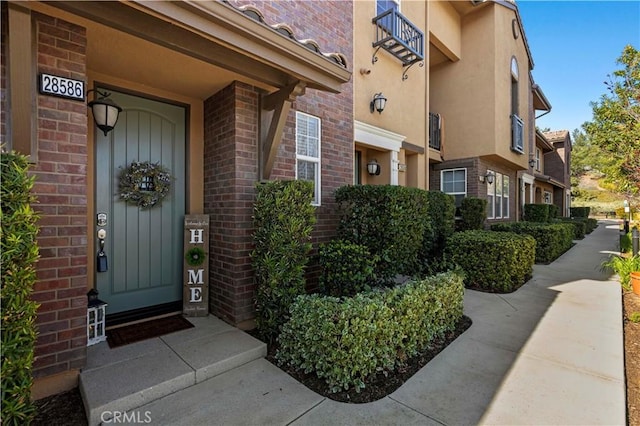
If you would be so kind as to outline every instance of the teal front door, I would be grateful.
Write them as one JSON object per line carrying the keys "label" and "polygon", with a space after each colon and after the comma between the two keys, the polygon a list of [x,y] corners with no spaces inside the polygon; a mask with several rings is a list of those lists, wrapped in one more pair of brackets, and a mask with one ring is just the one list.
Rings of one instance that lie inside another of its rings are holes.
{"label": "teal front door", "polygon": [[[109,91],[113,100],[123,108],[114,130],[105,135],[100,130],[96,130],[96,216],[95,227],[96,246],[99,248],[98,231],[105,230],[104,249],[107,256],[107,271],[101,272],[96,271],[96,283],[100,298],[108,303],[107,315],[148,310],[153,307],[170,305],[182,299],[182,274],[183,224],[185,209],[185,109],[178,106],[130,95]],[[161,166],[171,173],[170,191],[160,203],[146,209],[122,199],[118,190],[120,173],[134,162],[148,162]]]}

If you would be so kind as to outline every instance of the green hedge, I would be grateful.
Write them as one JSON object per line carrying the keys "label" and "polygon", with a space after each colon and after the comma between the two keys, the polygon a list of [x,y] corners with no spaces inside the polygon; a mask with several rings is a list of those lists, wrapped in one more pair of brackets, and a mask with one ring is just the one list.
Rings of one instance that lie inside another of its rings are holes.
{"label": "green hedge", "polygon": [[321,293],[337,297],[350,297],[362,291],[369,290],[375,282],[375,268],[377,261],[377,257],[371,255],[366,247],[341,240],[335,240],[320,246],[318,255],[321,272],[319,283]]}
{"label": "green hedge", "polygon": [[461,217],[460,228],[461,231],[472,230],[480,230],[484,229],[484,225],[487,213],[487,201],[488,200],[474,197],[467,197],[462,199],[460,210]]}
{"label": "green hedge", "polygon": [[590,207],[571,207],[570,210],[570,216],[573,218],[588,218],[590,213]]}
{"label": "green hedge", "polygon": [[471,288],[485,291],[506,293],[514,291],[527,281],[531,277],[535,256],[536,242],[531,236],[478,230],[455,233],[449,240],[446,249],[446,256],[466,273],[465,286]]}
{"label": "green hedge", "polygon": [[251,254],[252,263],[255,270],[256,286],[256,326],[261,337],[268,342],[274,342],[288,317],[289,308],[297,296],[305,292],[305,270],[311,248],[311,234],[315,220],[315,209],[311,204],[313,196],[313,185],[311,181],[296,180],[294,181],[274,181],[256,184],[257,197],[254,207],[254,239],[255,247]]}
{"label": "green hedge", "polygon": [[447,240],[455,232],[455,200],[453,196],[444,193],[440,191],[427,191],[428,200],[427,219],[429,226],[425,227],[422,250],[420,255],[422,264],[426,272],[431,272],[439,270],[442,264],[443,255]]}
{"label": "green hedge", "polygon": [[35,263],[39,255],[36,240],[38,219],[30,205],[35,202],[35,197],[30,193],[35,179],[27,174],[29,166],[27,157],[13,153],[1,153],[1,211],[0,215],[1,229],[1,281],[0,304],[3,314],[0,322],[1,348],[1,392],[2,396],[1,413],[2,424],[29,424],[35,412],[34,406],[31,401],[32,371],[35,344],[37,335],[35,322],[38,305],[30,299],[36,279]]}
{"label": "green hedge", "polygon": [[491,226],[492,230],[497,231],[516,232],[514,233],[530,235],[536,239],[535,263],[550,263],[556,259],[565,252],[570,249],[573,243],[574,227],[571,223],[557,223],[553,224],[545,223],[521,222],[511,223],[495,224]]}
{"label": "green hedge", "polygon": [[585,236],[587,228],[587,224],[585,219],[581,218],[562,218],[558,220],[560,222],[573,224],[574,228],[574,234],[573,239],[583,239]]}
{"label": "green hedge", "polygon": [[341,187],[336,190],[335,199],[339,203],[341,216],[338,231],[338,238],[367,247],[371,255],[379,257],[376,273],[381,280],[390,281],[398,274],[413,275],[420,267],[419,256],[427,223],[427,192],[417,188],[387,185],[355,185]]}
{"label": "green hedge", "polygon": [[557,205],[553,204],[549,204],[549,220],[551,221],[559,217],[560,208]]}
{"label": "green hedge", "polygon": [[549,204],[524,204],[524,220],[530,222],[535,222],[539,223],[548,222],[550,218],[550,209]]}
{"label": "green hedge", "polygon": [[291,308],[291,319],[283,328],[276,357],[281,365],[286,364],[325,379],[330,391],[334,392],[354,387],[359,391],[365,387],[368,378],[380,371],[391,371],[428,346],[433,339],[441,337],[455,328],[463,313],[463,294],[462,276],[457,273],[449,272],[392,288],[359,294],[352,298],[342,299],[315,294],[299,297]]}
{"label": "green hedge", "polygon": [[598,227],[598,224],[597,219],[593,218],[586,218],[585,225],[586,223],[586,231],[585,229],[586,234],[589,234]]}

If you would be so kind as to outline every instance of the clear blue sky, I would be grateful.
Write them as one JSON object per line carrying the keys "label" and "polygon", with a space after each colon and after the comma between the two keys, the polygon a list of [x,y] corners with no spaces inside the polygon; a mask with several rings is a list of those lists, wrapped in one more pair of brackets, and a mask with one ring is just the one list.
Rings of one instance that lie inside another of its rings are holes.
{"label": "clear blue sky", "polygon": [[537,120],[538,127],[572,131],[592,119],[592,109],[589,103],[600,99],[603,94],[608,93],[604,83],[608,75],[621,68],[616,62],[626,44],[640,50],[640,1],[563,1],[517,0],[527,39],[534,62],[533,76],[552,106],[551,112]]}

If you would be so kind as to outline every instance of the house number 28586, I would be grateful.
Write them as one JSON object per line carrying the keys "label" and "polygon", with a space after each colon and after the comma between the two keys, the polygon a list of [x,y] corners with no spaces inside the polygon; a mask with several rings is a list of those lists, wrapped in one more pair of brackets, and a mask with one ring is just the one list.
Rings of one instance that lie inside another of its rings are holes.
{"label": "house number 28586", "polygon": [[40,76],[39,89],[40,87],[40,93],[78,100],[84,100],[85,96],[84,81],[78,80],[42,73]]}

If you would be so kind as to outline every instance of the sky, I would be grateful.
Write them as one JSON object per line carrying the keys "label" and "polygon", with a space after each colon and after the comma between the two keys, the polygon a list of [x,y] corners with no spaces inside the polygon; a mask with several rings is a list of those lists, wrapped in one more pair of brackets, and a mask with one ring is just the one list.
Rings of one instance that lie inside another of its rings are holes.
{"label": "sky", "polygon": [[[608,93],[604,81],[609,80],[607,76],[622,67],[616,63],[626,45],[630,44],[640,51],[640,0],[628,1],[568,1],[516,0],[522,19],[525,33],[534,62],[533,77],[552,106],[551,112],[536,120],[536,125],[543,129],[572,131],[593,118],[590,102],[601,100],[601,96]],[[537,111],[538,117],[543,111]]]}

